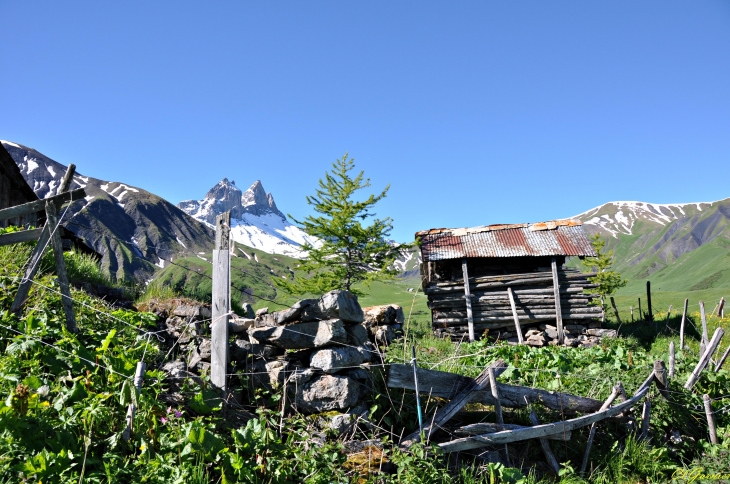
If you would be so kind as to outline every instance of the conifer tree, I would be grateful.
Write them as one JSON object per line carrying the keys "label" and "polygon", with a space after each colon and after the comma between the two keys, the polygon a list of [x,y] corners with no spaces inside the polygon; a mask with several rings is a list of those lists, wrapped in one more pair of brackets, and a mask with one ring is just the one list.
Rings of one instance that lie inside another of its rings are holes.
{"label": "conifer tree", "polygon": [[320,294],[336,289],[348,290],[356,294],[361,293],[352,288],[356,283],[365,282],[367,287],[372,281],[392,278],[398,272],[392,267],[396,257],[408,246],[394,244],[388,241],[392,226],[392,219],[388,217],[381,219],[375,217],[371,210],[375,204],[386,196],[390,184],[378,195],[371,194],[361,202],[356,199],[359,191],[370,186],[370,179],[365,179],[363,170],[353,177],[354,160],[346,154],[332,164],[332,169],[321,179],[315,195],[306,197],[307,202],[317,214],[308,216],[301,221],[289,215],[294,222],[309,235],[318,238],[320,243],[315,245],[305,244],[303,248],[307,255],[299,269],[308,276],[297,275],[293,281],[276,281],[287,291],[297,294],[313,293]]}
{"label": "conifer tree", "polygon": [[587,271],[597,271],[596,275],[590,278],[591,282],[599,286],[594,291],[599,294],[601,299],[601,306],[605,313],[605,299],[615,293],[615,291],[627,284],[628,280],[624,279],[618,272],[609,270],[614,261],[613,250],[605,252],[604,251],[606,241],[598,234],[591,235],[591,244],[596,252],[598,257],[587,257],[581,262]]}

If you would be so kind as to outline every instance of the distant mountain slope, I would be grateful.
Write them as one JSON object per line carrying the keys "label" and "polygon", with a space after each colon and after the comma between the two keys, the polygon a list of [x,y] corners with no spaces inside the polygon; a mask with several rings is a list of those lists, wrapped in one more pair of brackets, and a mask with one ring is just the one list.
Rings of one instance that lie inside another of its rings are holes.
{"label": "distant mountain slope", "polygon": [[[137,280],[142,281],[150,279],[157,269],[166,263],[160,258],[169,259],[211,250],[213,243],[213,231],[163,199],[142,189],[117,182],[110,182],[83,175],[77,172],[70,189],[85,188],[87,195],[86,199],[75,202],[63,220],[67,228],[83,239],[102,256],[102,267],[115,279]],[[26,181],[41,199],[56,191],[67,167],[28,147],[8,141],[0,141],[14,159]],[[83,172],[83,163],[79,167]]]}
{"label": "distant mountain slope", "polygon": [[179,208],[196,219],[213,227],[216,216],[230,210],[232,221],[232,236],[236,242],[269,253],[302,258],[301,247],[304,243],[317,244],[317,239],[309,236],[302,230],[288,222],[284,214],[278,210],[271,193],[266,193],[260,181],[256,181],[243,193],[233,182],[225,178],[210,190],[202,200],[186,200],[179,203]]}
{"label": "distant mountain slope", "polygon": [[608,249],[614,249],[616,258],[616,268],[632,281],[625,291],[635,291],[648,280],[652,280],[652,286],[658,290],[673,291],[684,291],[726,287],[730,287],[730,198],[722,201],[665,205],[637,202],[610,202],[573,217],[583,221],[585,229],[591,233],[600,233],[606,237]]}

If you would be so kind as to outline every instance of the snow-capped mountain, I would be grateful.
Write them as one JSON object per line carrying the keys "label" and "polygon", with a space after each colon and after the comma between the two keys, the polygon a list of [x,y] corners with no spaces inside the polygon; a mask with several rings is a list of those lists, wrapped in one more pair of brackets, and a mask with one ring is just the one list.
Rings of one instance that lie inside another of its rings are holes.
{"label": "snow-capped mountain", "polygon": [[285,255],[298,258],[303,257],[302,245],[306,243],[316,245],[318,241],[287,221],[286,217],[278,209],[271,193],[266,193],[260,181],[256,181],[243,193],[234,183],[225,178],[210,190],[202,200],[186,200],[179,203],[179,208],[196,219],[212,227],[216,216],[229,210],[231,211],[232,236],[236,242],[268,253]]}
{"label": "snow-capped mountain", "polygon": [[[83,175],[77,171],[69,189],[84,188],[87,195],[85,200],[79,200],[70,205],[67,213],[63,214],[62,222],[66,228],[81,238],[102,256],[102,266],[113,279],[147,280],[168,260],[212,249],[214,232],[208,227],[187,215],[165,200],[145,190],[119,182],[110,182]],[[45,198],[55,193],[68,167],[33,149],[14,142],[0,140],[19,168],[25,180],[39,198]],[[83,161],[78,168],[83,170]]]}
{"label": "snow-capped mountain", "polygon": [[582,220],[585,225],[594,226],[615,238],[620,234],[633,235],[636,223],[640,221],[647,222],[664,226],[678,220],[698,213],[711,207],[715,202],[706,202],[679,204],[657,204],[634,201],[618,201],[606,203],[570,218]]}

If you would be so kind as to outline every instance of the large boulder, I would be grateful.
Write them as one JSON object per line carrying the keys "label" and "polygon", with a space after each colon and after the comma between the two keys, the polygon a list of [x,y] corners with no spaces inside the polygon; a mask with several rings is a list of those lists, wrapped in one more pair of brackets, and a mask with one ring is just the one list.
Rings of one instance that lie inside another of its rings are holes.
{"label": "large boulder", "polygon": [[330,319],[337,318],[348,323],[362,323],[364,319],[363,311],[354,295],[348,291],[340,290],[334,290],[325,294],[319,298],[314,316],[320,319]]}
{"label": "large boulder", "polygon": [[357,348],[349,347],[341,347],[320,349],[313,352],[310,361],[311,367],[320,369],[326,373],[335,373],[338,369],[355,367],[368,360],[366,351],[359,351]]}
{"label": "large boulder", "polygon": [[360,384],[347,376],[339,375],[315,375],[313,370],[305,370],[304,372],[298,373],[292,379],[295,384],[288,386],[295,391],[294,404],[299,412],[310,414],[334,410],[345,410],[355,406],[360,398]]}
{"label": "large boulder", "polygon": [[348,335],[348,341],[350,345],[356,346],[360,346],[366,343],[369,339],[369,334],[367,328],[362,324],[358,324],[354,325],[349,325],[345,326],[345,330]]}
{"label": "large boulder", "polygon": [[289,308],[271,314],[273,323],[278,325],[298,321],[305,321],[308,319],[311,321],[315,321],[317,319],[301,318],[306,313],[313,314],[313,308],[317,307],[318,300],[316,299],[307,299],[299,301]]}
{"label": "large boulder", "polygon": [[348,335],[344,328],[343,320],[338,319],[332,319],[323,321],[291,324],[284,326],[275,326],[251,328],[247,332],[252,339],[252,343],[270,344],[287,349],[298,349],[323,347],[339,343],[347,343]]}
{"label": "large boulder", "polygon": [[212,314],[210,306],[196,305],[178,305],[173,311],[173,315],[180,317],[193,318],[200,319],[210,319]]}

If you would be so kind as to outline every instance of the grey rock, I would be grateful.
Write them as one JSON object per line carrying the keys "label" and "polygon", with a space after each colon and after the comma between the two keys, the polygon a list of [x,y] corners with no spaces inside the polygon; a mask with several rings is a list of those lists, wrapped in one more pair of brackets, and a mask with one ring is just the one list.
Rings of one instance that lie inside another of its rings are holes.
{"label": "grey rock", "polygon": [[396,339],[396,334],[392,326],[380,326],[375,328],[375,338],[376,344],[387,346]]}
{"label": "grey rock", "polygon": [[334,290],[320,297],[317,304],[316,315],[323,319],[333,319],[337,318],[350,323],[362,323],[364,319],[363,312],[355,296],[348,291],[338,290]]}
{"label": "grey rock", "polygon": [[265,360],[256,360],[252,366],[254,383],[267,388],[277,387],[283,385],[284,381],[288,375],[289,366],[288,362],[280,360],[267,361]]}
{"label": "grey rock", "polygon": [[243,312],[242,316],[247,319],[254,319],[255,317],[255,312],[252,306],[248,303],[243,303],[241,306],[242,312]]}
{"label": "grey rock", "polygon": [[167,362],[161,369],[166,375],[166,379],[170,380],[172,386],[176,387],[183,383],[183,379],[190,378],[201,385],[202,381],[198,376],[191,372],[187,371],[187,366],[184,361],[176,360],[171,362]]}
{"label": "grey rock", "polygon": [[342,321],[338,319],[304,323],[297,323],[285,326],[250,328],[248,333],[253,340],[252,342],[272,344],[281,348],[292,349],[317,348],[340,343],[346,343],[348,338]]}
{"label": "grey rock", "polygon": [[209,373],[211,365],[210,362],[204,360],[199,353],[193,353],[190,358],[188,362],[188,370],[192,371],[201,375]]}
{"label": "grey rock", "polygon": [[617,338],[617,331],[610,329],[589,329],[585,331],[587,335],[594,336],[612,338]]}
{"label": "grey rock", "polygon": [[348,336],[348,343],[354,346],[359,346],[365,344],[369,339],[369,333],[366,327],[362,324],[357,324],[355,325],[349,325],[345,326],[345,330]]}
{"label": "grey rock", "polygon": [[274,346],[254,343],[250,345],[249,354],[256,358],[262,358],[267,359],[274,358],[285,355],[285,349]]}
{"label": "grey rock", "polygon": [[173,311],[173,315],[180,317],[192,318],[207,319],[211,318],[212,313],[209,306],[197,305],[178,305]]}
{"label": "grey rock", "polygon": [[255,321],[254,319],[242,318],[233,317],[229,321],[228,327],[230,333],[240,333],[245,332],[249,328],[253,326]]}
{"label": "grey rock", "polygon": [[297,321],[302,319],[302,315],[305,311],[310,310],[309,313],[312,313],[311,309],[317,306],[318,300],[316,299],[306,299],[296,302],[291,308],[273,313],[274,321],[275,324],[283,324]]}
{"label": "grey rock", "polygon": [[268,307],[264,307],[256,311],[255,315],[257,318],[266,314],[268,314]]}
{"label": "grey rock", "polygon": [[338,347],[334,348],[328,348],[317,350],[313,352],[310,361],[310,367],[317,368],[327,373],[333,373],[342,368],[357,366],[365,361],[362,353],[355,348],[349,347]]}
{"label": "grey rock", "polygon": [[251,352],[251,343],[245,340],[240,339],[236,339],[231,343],[229,347],[230,351],[230,356],[231,360],[241,363],[245,362]]}
{"label": "grey rock", "polygon": [[576,331],[576,333],[580,333],[585,331],[586,330],[586,326],[582,325],[572,324],[568,324],[564,327],[568,330],[572,331]]}
{"label": "grey rock", "polygon": [[311,414],[334,410],[345,410],[356,405],[360,397],[360,385],[352,379],[341,375],[326,375],[313,376],[299,387],[294,400],[296,408],[301,412]]}
{"label": "grey rock", "polygon": [[557,328],[547,325],[545,329],[544,328],[544,333],[549,339],[553,339],[553,340],[558,338],[558,333]]}
{"label": "grey rock", "polygon": [[532,346],[538,347],[542,347],[548,342],[543,333],[538,333],[529,336],[525,341],[525,344]]}
{"label": "grey rock", "polygon": [[537,330],[531,329],[530,329],[523,335],[527,338],[528,338],[534,335],[542,335],[542,332]]}
{"label": "grey rock", "polygon": [[196,351],[200,356],[203,360],[210,361],[212,353],[211,344],[211,340],[207,338],[203,338],[196,347]]}

